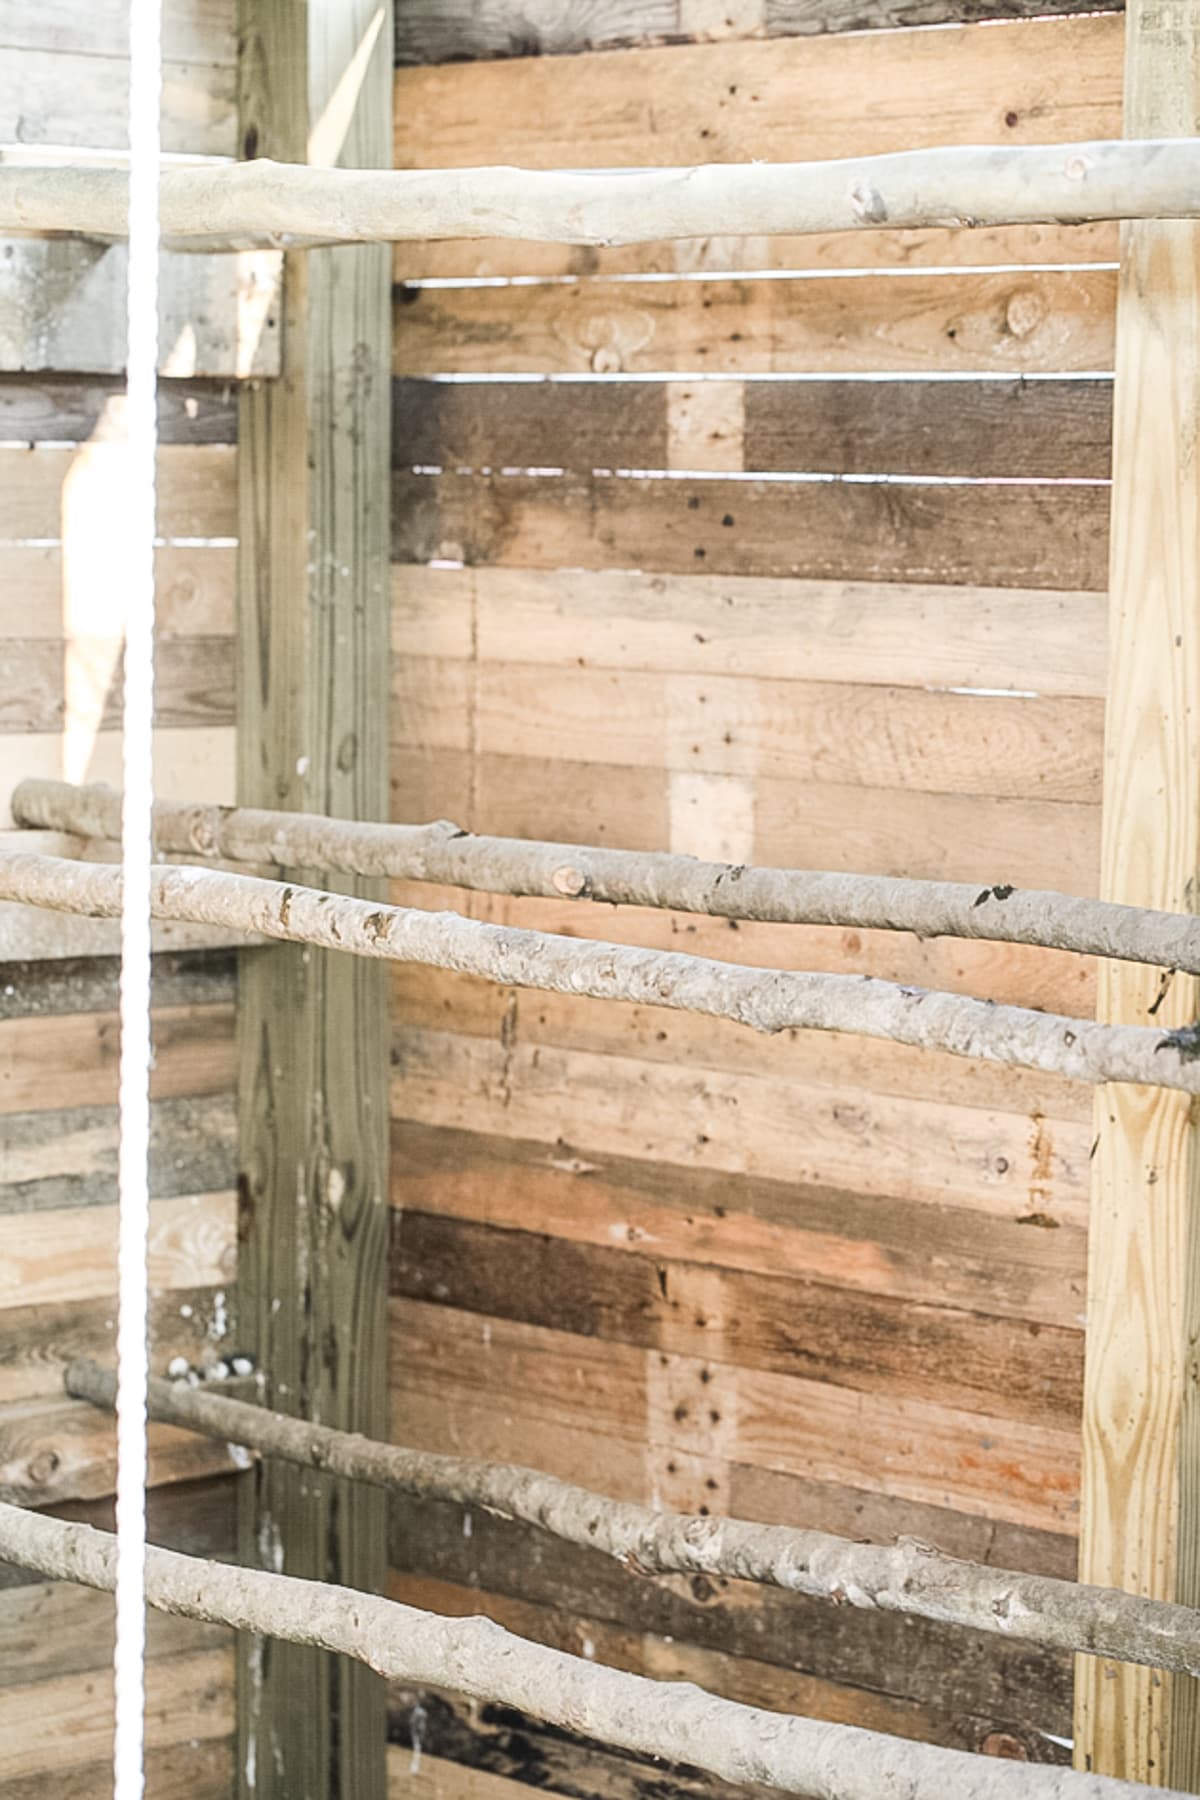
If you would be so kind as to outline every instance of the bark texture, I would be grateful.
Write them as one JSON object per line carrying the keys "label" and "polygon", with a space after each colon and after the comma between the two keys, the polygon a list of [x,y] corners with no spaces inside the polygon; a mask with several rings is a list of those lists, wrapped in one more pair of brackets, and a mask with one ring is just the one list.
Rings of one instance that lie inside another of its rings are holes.
{"label": "bark texture", "polygon": [[[601,849],[575,845],[474,835],[445,820],[421,826],[333,820],[310,814],[161,802],[155,807],[155,844],[160,852],[435,883],[497,893],[600,901],[747,920],[912,932],[922,939],[942,936],[1028,944],[1200,973],[1200,921],[1193,917],[996,883],[992,886],[714,863],[679,854]],[[52,780],[27,780],[13,792],[13,814],[21,825],[116,841],[120,833],[120,797],[103,783],[79,787]]]}
{"label": "bark texture", "polygon": [[[774,1713],[717,1698],[689,1683],[655,1682],[521,1639],[486,1618],[445,1618],[358,1591],[150,1548],[146,1557],[147,1601],[158,1610],[354,1656],[386,1678],[447,1687],[474,1699],[510,1706],[620,1748],[709,1771],[730,1782],[753,1782],[819,1800],[944,1800],[951,1794],[958,1800],[1183,1800],[1172,1791],[1041,1765],[971,1755],[832,1723]],[[111,1592],[115,1584],[116,1548],[113,1535],[0,1504],[0,1558],[46,1575]]]}
{"label": "bark texture", "polygon": [[[533,1469],[412,1450],[292,1418],[225,1396],[153,1378],[149,1395],[149,1416],[310,1468],[409,1494],[473,1506],[539,1527],[571,1543],[603,1552],[636,1572],[701,1574],[755,1582],[864,1609],[902,1613],[1066,1649],[1200,1675],[1200,1611],[1121,1592],[963,1562],[912,1540],[886,1546],[851,1542],[829,1534],[734,1519],[678,1514],[613,1500]],[[107,1409],[115,1405],[115,1375],[93,1362],[80,1361],[67,1370],[68,1392]]]}
{"label": "bark texture", "polygon": [[[321,169],[264,160],[234,165],[163,168],[160,208],[166,246],[204,250],[306,247],[358,242],[494,237],[600,246],[694,237],[785,234],[887,228],[961,227],[1130,218],[1200,217],[1200,142],[1183,138],[1038,146],[952,147],[802,164],[751,163],[680,168],[536,171],[506,167],[421,171]],[[113,240],[127,235],[127,174],[119,168],[37,166],[37,152],[18,148],[0,153],[0,233],[66,234]]]}
{"label": "bark texture", "polygon": [[[1165,1033],[1146,1027],[1114,1026],[849,975],[746,967],[690,956],[487,924],[456,915],[387,906],[291,884],[185,865],[155,868],[152,879],[153,917],[212,924],[366,956],[450,969],[509,986],[670,1008],[733,1021],[764,1033],[803,1029],[847,1032],[1050,1073],[1089,1083],[1130,1082],[1200,1093],[1200,1027]],[[0,899],[104,918],[119,915],[122,883],[119,867],[13,852],[0,858]]]}

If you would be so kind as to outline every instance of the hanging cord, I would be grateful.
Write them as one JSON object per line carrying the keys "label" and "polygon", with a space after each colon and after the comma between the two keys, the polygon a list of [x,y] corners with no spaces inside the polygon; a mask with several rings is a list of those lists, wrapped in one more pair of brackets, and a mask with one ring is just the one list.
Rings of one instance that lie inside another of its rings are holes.
{"label": "hanging cord", "polygon": [[147,1450],[149,1159],[151,1036],[150,898],[154,644],[154,554],[156,507],[159,195],[161,64],[160,0],[130,0],[127,448],[129,531],[123,562],[127,604],[124,670],[122,865],[124,877],[121,923],[119,1145],[116,1640],[114,1658],[114,1800],[142,1800],[144,1781],[146,1474]]}

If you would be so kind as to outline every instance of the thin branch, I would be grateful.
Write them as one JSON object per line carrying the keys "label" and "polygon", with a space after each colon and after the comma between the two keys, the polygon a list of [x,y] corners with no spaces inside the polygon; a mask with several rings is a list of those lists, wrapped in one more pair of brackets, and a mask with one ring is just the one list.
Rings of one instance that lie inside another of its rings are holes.
{"label": "thin branch", "polygon": [[[684,955],[486,924],[453,914],[394,907],[295,885],[183,865],[153,871],[153,916],[212,924],[371,957],[449,969],[509,986],[668,1008],[726,1019],[765,1033],[802,1029],[851,1033],[1060,1075],[1089,1083],[1134,1082],[1200,1093],[1200,1034],[1192,1028],[1165,1033],[1145,1027],[1109,1025],[847,975],[754,968]],[[120,908],[121,878],[119,868],[13,852],[0,858],[0,899],[93,916],[114,916]]]}
{"label": "thin branch", "polygon": [[[160,802],[155,807],[154,839],[159,852],[448,885],[494,893],[599,901],[744,920],[911,932],[923,940],[942,936],[1032,945],[1200,973],[1200,919],[998,883],[989,886],[706,862],[678,854],[616,850],[469,834],[446,820],[420,826],[335,820],[311,814]],[[19,783],[12,796],[13,817],[22,825],[112,841],[119,835],[120,797],[110,787],[34,779]]]}
{"label": "thin branch", "polygon": [[[851,1542],[832,1535],[728,1518],[691,1516],[620,1502],[527,1468],[416,1451],[292,1418],[231,1398],[158,1379],[150,1381],[149,1416],[316,1470],[408,1494],[468,1505],[534,1525],[568,1542],[605,1553],[635,1572],[700,1574],[749,1581],[871,1610],[908,1614],[1056,1648],[1097,1655],[1200,1675],[1200,1610],[1115,1591],[964,1562],[909,1539],[891,1547]],[[115,1395],[115,1375],[91,1361],[79,1361],[67,1370],[66,1387],[70,1394],[111,1410]]]}
{"label": "thin branch", "polygon": [[[387,240],[499,237],[587,245],[612,245],[691,237],[783,234],[888,228],[985,226],[1130,218],[1193,218],[1200,215],[1200,144],[1191,139],[1101,141],[1051,146],[967,146],[798,164],[745,163],[682,168],[533,171],[507,167],[419,171],[317,169],[262,160],[221,167],[163,167],[161,197],[163,233],[168,247],[219,250],[292,247]],[[0,155],[0,231],[121,239],[127,231],[127,175],[117,168],[5,165]]]}
{"label": "thin branch", "polygon": [[[878,1800],[883,1793],[911,1800],[1127,1800],[1184,1800],[1178,1792],[1051,1767],[972,1755],[841,1725],[764,1711],[713,1696],[689,1683],[656,1682],[518,1638],[486,1618],[445,1618],[351,1589],[258,1570],[232,1567],[152,1547],[146,1558],[147,1600],[158,1610],[344,1654],[366,1664],[385,1678],[448,1687],[470,1698],[517,1708],[567,1730],[640,1754],[702,1769],[731,1782],[756,1783],[819,1800]],[[0,1504],[0,1559],[52,1576],[111,1592],[115,1582],[115,1539],[105,1532]]]}

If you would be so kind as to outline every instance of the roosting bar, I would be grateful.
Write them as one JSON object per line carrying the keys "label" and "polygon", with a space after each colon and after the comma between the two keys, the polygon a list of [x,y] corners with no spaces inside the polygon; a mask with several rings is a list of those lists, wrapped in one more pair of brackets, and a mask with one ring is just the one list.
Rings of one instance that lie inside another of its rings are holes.
{"label": "roosting bar", "polygon": [[[165,243],[201,254],[282,248],[295,279],[291,374],[278,395],[248,390],[241,402],[242,455],[254,462],[241,498],[239,806],[160,801],[154,820],[158,853],[200,859],[153,870],[153,917],[299,947],[289,962],[247,961],[241,1008],[243,1258],[260,1403],[175,1381],[150,1384],[151,1418],[256,1454],[236,1567],[152,1547],[145,1566],[151,1607],[240,1631],[242,1791],[281,1800],[306,1765],[318,1768],[321,1800],[380,1800],[383,1693],[364,1673],[451,1690],[645,1757],[816,1799],[1144,1800],[1193,1785],[1184,1752],[1148,1758],[1093,1721],[1107,1697],[1083,1699],[1077,1770],[991,1758],[717,1697],[688,1682],[648,1680],[477,1618],[457,1618],[381,1597],[380,1491],[476,1509],[614,1560],[636,1576],[731,1580],[1173,1674],[1178,1739],[1200,1674],[1200,1612],[1173,1581],[1136,1593],[1094,1577],[1098,1552],[1077,1581],[1021,1573],[905,1541],[889,1546],[737,1516],[631,1503],[510,1460],[435,1454],[386,1443],[381,1401],[387,1079],[381,990],[368,965],[382,961],[475,977],[492,988],[617,1002],[784,1034],[835,1032],[1095,1085],[1102,1178],[1126,1104],[1184,1108],[1200,1090],[1200,1023],[1157,1011],[1176,977],[1200,976],[1200,923],[1181,904],[1119,904],[1015,885],[890,879],[464,831],[451,824],[388,825],[378,621],[388,553],[376,470],[387,418],[369,362],[385,336],[391,243],[491,238],[606,248],[684,238],[1141,220],[1147,238],[1127,232],[1129,338],[1138,330],[1138,246],[1173,220],[1179,244],[1194,244],[1200,212],[1200,150],[1188,119],[1130,104],[1127,140],[912,151],[822,162],[599,170],[495,168],[396,170],[369,92],[351,107],[342,167],[312,167],[311,94],[272,89],[273,59],[298,27],[273,0],[242,0],[261,42],[242,58],[243,164],[163,168],[160,215]],[[1102,958],[1114,999],[1130,963],[1154,970],[1160,996],[1140,1025],[1114,1000],[1096,1019],[848,973],[758,966],[390,904],[384,880],[438,884],[484,895],[640,907],[663,914],[1018,945]],[[29,779],[11,795],[21,846],[0,853],[0,902],[99,920],[120,915],[122,874],[106,857],[120,830],[120,797],[104,785]],[[126,232],[127,177],[121,169],[29,165],[26,153],[0,165],[0,232],[118,242]],[[0,1503],[0,1559],[60,1580],[111,1590],[116,1558],[107,1534]],[[288,1160],[321,1114],[320,1206],[363,1239],[315,1273],[293,1251],[297,1181]],[[67,1394],[108,1410],[116,1387],[109,1370],[83,1359],[66,1372]],[[296,578],[353,613],[348,650],[321,614],[297,621]],[[313,1324],[343,1316],[352,1337],[306,1390]],[[338,1503],[297,1509],[311,1475],[339,1479]],[[1145,5],[1130,9],[1130,86],[1150,81],[1137,57]],[[329,423],[339,403],[363,407],[348,447]],[[39,853],[36,832],[77,839],[79,858]],[[320,31],[305,20],[303,68],[321,63]],[[283,1645],[348,1659],[326,1665],[286,1660]],[[274,1748],[273,1774],[255,1770],[260,1739]],[[290,1512],[299,1579],[279,1529]],[[1025,1224],[1049,1229],[1035,1193]],[[1115,825],[1106,852],[1110,871],[1122,858]],[[300,1267],[299,1292],[274,1291]],[[327,873],[329,889],[294,877]],[[360,1184],[347,1198],[342,1163]]]}

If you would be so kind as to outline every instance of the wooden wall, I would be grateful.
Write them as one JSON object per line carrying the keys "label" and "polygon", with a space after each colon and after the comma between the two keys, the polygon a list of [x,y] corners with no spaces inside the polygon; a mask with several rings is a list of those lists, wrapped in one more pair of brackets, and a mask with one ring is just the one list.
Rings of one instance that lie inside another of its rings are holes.
{"label": "wooden wall", "polygon": [[[113,928],[0,907],[0,1496],[110,1524],[115,1452],[110,1420],[62,1395],[62,1367],[77,1354],[112,1360],[115,1319],[117,994]],[[120,781],[119,605],[107,552],[122,530],[122,468],[112,440],[119,430],[120,383],[84,369],[0,379],[0,837],[13,842],[8,800],[14,782],[34,774]],[[235,1291],[234,953],[188,931],[162,933],[156,961],[151,1273],[154,1368],[161,1373],[175,1357],[206,1367],[237,1350]],[[214,384],[170,383],[161,397],[157,778],[164,793],[232,800],[234,760],[233,619],[236,403],[232,391]],[[0,1568],[0,1789],[14,1800],[35,1800],[67,1790],[85,1800],[111,1794],[111,1605],[103,1596]],[[0,141],[68,143],[104,150],[124,144],[126,7],[0,0]],[[225,1800],[232,1788],[233,1655],[228,1633],[155,1618],[151,1629],[148,1700],[149,1790],[153,1799]],[[165,135],[169,149],[229,153],[234,149],[232,5],[190,0],[167,9]],[[217,1555],[233,1551],[233,1491],[228,1452],[184,1433],[157,1427],[151,1433],[151,1530],[158,1541]]]}
{"label": "wooden wall", "polygon": [[[1105,226],[705,242],[593,253],[511,243],[397,247],[392,773],[395,818],[743,860],[1094,890],[1097,878],[1116,230]],[[395,974],[392,1309],[394,1436],[426,1447],[525,1461],[616,1495],[888,1539],[904,1533],[1020,1569],[1072,1574],[1075,1563],[1091,1095],[1066,1083],[845,1038],[763,1040],[707,1020],[498,989],[425,969]],[[1059,141],[1120,134],[1122,18],[1039,4],[707,4],[478,7],[435,0],[399,11],[396,165],[666,165],[708,159],[820,157],[942,143]],[[1072,1673],[1065,1657],[704,1580],[649,1582],[484,1516],[406,1504],[392,1518],[393,1592],[446,1610],[476,1610],[577,1652],[768,1704],[1006,1755],[1069,1760]],[[410,890],[481,916],[766,964],[850,970],[1088,1014],[1095,971],[1080,960],[1019,949]],[[391,1718],[396,1789],[505,1799],[515,1781],[572,1794],[647,1790],[662,1774],[499,1711],[397,1692]],[[953,30],[861,30],[950,21]]]}

